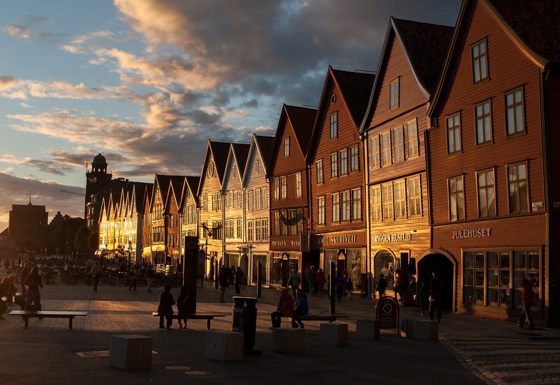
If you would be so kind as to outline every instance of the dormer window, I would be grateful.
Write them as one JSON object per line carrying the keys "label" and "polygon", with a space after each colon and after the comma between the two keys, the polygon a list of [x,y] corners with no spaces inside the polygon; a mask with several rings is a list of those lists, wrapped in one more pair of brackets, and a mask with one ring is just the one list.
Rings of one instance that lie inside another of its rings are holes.
{"label": "dormer window", "polygon": [[473,77],[473,81],[475,84],[488,79],[488,66],[486,40],[484,39],[471,47],[472,55]]}

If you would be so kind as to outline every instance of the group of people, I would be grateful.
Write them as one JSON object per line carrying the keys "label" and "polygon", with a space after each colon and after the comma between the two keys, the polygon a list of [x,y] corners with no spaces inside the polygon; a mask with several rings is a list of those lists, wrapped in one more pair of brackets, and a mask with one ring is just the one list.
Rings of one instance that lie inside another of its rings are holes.
{"label": "group of people", "polygon": [[4,319],[3,315],[7,309],[8,305],[15,304],[26,310],[41,310],[41,296],[40,291],[43,287],[43,282],[42,277],[39,273],[38,266],[28,262],[21,271],[20,275],[20,279],[22,286],[22,292],[19,296],[15,284],[16,276],[11,274],[4,277],[0,283],[0,298],[6,298],[0,301],[0,320]]}
{"label": "group of people", "polygon": [[292,298],[287,288],[282,288],[278,305],[276,311],[271,313],[272,328],[277,328],[281,327],[281,321],[282,317],[290,317],[292,320],[292,328],[305,328],[301,318],[307,316],[309,311],[309,306],[306,295],[301,288],[296,288],[296,296]]}
{"label": "group of people", "polygon": [[244,273],[240,266],[228,268],[223,264],[218,273],[218,278],[220,289],[220,302],[225,302],[225,291],[230,285],[234,286],[236,295],[241,293],[241,285],[243,281],[244,277]]}
{"label": "group of people", "polygon": [[311,295],[313,296],[317,294],[321,295],[324,290],[324,287],[326,283],[326,276],[321,268],[317,269],[313,266],[310,266],[309,270],[307,274],[307,280],[309,284],[309,290]]}
{"label": "group of people", "polygon": [[[180,292],[176,303],[171,292],[171,284],[166,284],[160,294],[158,307],[159,323],[159,328],[165,328],[170,329],[172,325],[172,317],[174,313],[173,306],[176,305],[179,318],[179,328],[186,328],[187,324],[188,304],[189,292],[187,286],[181,286]],[[164,325],[164,321],[166,321],[165,327]]]}

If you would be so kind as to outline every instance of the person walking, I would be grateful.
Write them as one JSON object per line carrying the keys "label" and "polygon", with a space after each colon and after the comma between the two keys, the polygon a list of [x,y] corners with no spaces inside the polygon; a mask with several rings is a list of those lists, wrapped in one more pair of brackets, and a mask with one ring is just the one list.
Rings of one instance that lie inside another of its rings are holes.
{"label": "person walking", "polygon": [[529,321],[529,329],[534,330],[535,326],[531,313],[530,309],[534,301],[535,294],[530,283],[528,279],[523,279],[522,282],[521,305],[522,307],[519,325],[520,328],[524,328],[526,319]]}
{"label": "person walking", "polygon": [[287,286],[292,288],[291,289],[292,293],[292,297],[295,299],[297,294],[296,292],[301,282],[301,279],[297,271],[298,270],[294,268],[292,271],[291,275],[289,277]]}
{"label": "person walking", "polygon": [[317,290],[318,294],[321,295],[324,290],[324,286],[326,282],[326,277],[322,269],[323,268],[319,268],[317,272],[316,278]]}
{"label": "person walking", "polygon": [[129,291],[137,291],[138,272],[138,268],[135,264],[132,269],[130,273],[131,284],[129,286]]}
{"label": "person walking", "polygon": [[235,282],[234,286],[235,288],[235,292],[236,294],[240,294],[241,293],[240,288],[241,283],[243,279],[244,275],[243,271],[240,266],[237,266],[236,271],[235,269],[235,274],[234,278]]}
{"label": "person walking", "polygon": [[383,297],[387,286],[387,282],[384,274],[380,274],[380,278],[377,285],[377,290],[379,294],[379,299],[381,299]]}
{"label": "person walking", "polygon": [[300,317],[308,315],[309,309],[309,305],[307,300],[307,296],[305,294],[302,289],[297,289],[297,296],[296,301],[297,305],[292,318],[292,328],[304,328],[304,325]]}
{"label": "person walking", "polygon": [[0,320],[4,320],[6,318],[4,317],[3,316],[4,312],[8,309],[8,302],[3,299],[4,297],[8,298],[10,295],[10,281],[8,276],[4,277],[1,283],[0,284]]}
{"label": "person walking", "polygon": [[39,288],[43,288],[43,284],[41,275],[39,275],[38,267],[35,265],[33,265],[29,273],[25,279],[24,284],[26,288],[26,301],[25,310],[41,310],[41,296]]}
{"label": "person walking", "polygon": [[344,292],[344,279],[342,274],[339,270],[336,275],[335,279],[336,285],[336,291],[337,301],[339,301],[342,299]]}
{"label": "person walking", "polygon": [[151,264],[147,266],[146,271],[147,288],[147,292],[152,292],[152,288],[154,280],[154,272],[152,268]]}
{"label": "person walking", "polygon": [[231,271],[223,265],[222,264],[222,268],[220,269],[218,278],[220,287],[220,302],[225,302],[224,298],[226,289],[229,285],[229,276],[228,272]]}
{"label": "person walking", "polygon": [[[178,297],[177,302],[179,328],[186,328],[187,324],[187,315],[188,311],[187,308],[188,290],[187,286],[183,285],[180,290],[180,293]],[[184,321],[184,326],[183,324]]]}
{"label": "person walking", "polygon": [[316,271],[314,266],[312,265],[311,265],[308,272],[307,276],[307,280],[309,284],[309,290],[312,296],[314,296],[316,292],[317,271]]}
{"label": "person walking", "polygon": [[101,269],[98,262],[95,262],[94,266],[92,267],[91,272],[94,283],[94,285],[93,290],[97,292],[98,285],[101,275]]}
{"label": "person walking", "polygon": [[171,284],[166,284],[163,290],[160,295],[158,309],[158,314],[160,317],[159,328],[164,328],[164,319],[168,320],[167,321],[166,326],[168,331],[172,324],[173,306],[175,302],[171,293],[170,292],[171,288]]}
{"label": "person walking", "polygon": [[277,306],[277,310],[271,313],[272,328],[277,328],[281,327],[281,317],[292,317],[294,312],[293,298],[288,292],[288,288],[282,288],[280,297],[279,302]]}
{"label": "person walking", "polygon": [[441,322],[442,314],[442,310],[443,284],[441,279],[435,271],[432,274],[432,278],[430,284],[430,293],[429,302],[430,300],[429,309],[429,317],[432,322],[435,318],[438,323]]}
{"label": "person walking", "polygon": [[426,279],[422,279],[422,282],[417,294],[421,311],[421,315],[425,315],[425,312],[427,312],[429,308],[429,288],[427,284]]}

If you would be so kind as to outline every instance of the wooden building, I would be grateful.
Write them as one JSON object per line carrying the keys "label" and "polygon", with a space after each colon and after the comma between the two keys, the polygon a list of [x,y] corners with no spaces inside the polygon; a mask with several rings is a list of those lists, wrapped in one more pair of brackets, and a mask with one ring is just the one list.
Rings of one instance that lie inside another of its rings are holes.
{"label": "wooden building", "polygon": [[223,202],[223,220],[224,228],[223,237],[225,253],[224,256],[229,266],[234,267],[240,266],[246,276],[249,266],[249,259],[247,254],[243,252],[243,244],[245,240],[245,192],[243,188],[242,181],[250,146],[249,144],[232,143],[229,149],[221,191]]}
{"label": "wooden building", "polygon": [[[181,218],[181,254],[184,255],[184,242],[185,236],[194,236],[198,237],[200,229],[198,210],[199,210],[199,202],[197,194],[200,178],[199,176],[186,176],[181,196],[181,202],[179,210]],[[204,250],[201,246],[201,249],[204,253]]]}
{"label": "wooden building", "polygon": [[316,115],[317,110],[308,108],[284,105],[278,123],[270,159],[270,166],[267,172],[270,185],[270,251],[272,258],[269,265],[270,277],[270,285],[286,286],[290,271],[296,268],[302,275],[309,266],[319,264],[318,252],[312,253],[309,248],[309,233],[310,217],[308,197],[309,170],[306,166],[305,159]]}
{"label": "wooden building", "polygon": [[240,252],[248,257],[249,267],[246,274],[248,284],[257,284],[257,270],[260,262],[261,268],[261,284],[270,285],[270,275],[269,230],[270,217],[269,204],[269,185],[266,175],[275,137],[261,136],[253,134],[242,181],[243,188],[245,192],[245,238],[239,246]]}
{"label": "wooden building", "polygon": [[[396,269],[407,276],[417,274],[417,263],[430,253],[430,231],[424,139],[424,134],[428,125],[426,113],[432,94],[435,89],[453,32],[451,27],[390,18],[389,24],[367,113],[362,128],[364,134],[365,172],[368,208],[368,252],[370,263],[369,270],[374,278],[371,288],[375,288],[380,274],[384,274],[390,288],[394,282]],[[429,278],[431,271],[428,267],[418,272],[418,279]],[[367,291],[375,296],[375,289]]]}
{"label": "wooden building", "polygon": [[366,247],[367,243],[366,228],[364,178],[364,168],[362,162],[362,146],[360,132],[360,126],[366,111],[375,76],[371,74],[336,70],[329,66],[323,88],[308,150],[306,156],[306,163],[310,171],[309,188],[310,192],[309,203],[312,219],[309,223],[311,235],[310,245],[314,258],[310,263],[319,263],[319,268],[325,269],[326,275],[330,273],[330,263],[335,262],[337,271],[342,272],[346,271],[351,278],[356,289],[364,291],[362,274],[367,274],[367,260]]}
{"label": "wooden building", "polygon": [[559,33],[560,3],[555,1],[489,0],[465,0],[462,5],[443,73],[428,113],[434,126],[428,130],[431,218],[433,224],[432,249],[443,255],[455,275],[455,287],[446,289],[454,294],[454,310],[499,318],[518,317],[521,306],[521,281],[526,278],[530,281],[540,300],[536,308],[537,318],[552,325],[557,325],[558,309],[558,224],[560,208],[559,170],[560,156],[552,150],[560,141],[557,126],[560,118]]}
{"label": "wooden building", "polygon": [[228,265],[228,261],[225,258],[225,245],[223,241],[223,225],[222,188],[228,154],[230,149],[231,143],[213,141],[209,140],[201,172],[200,181],[197,194],[200,201],[199,221],[202,229],[199,233],[199,244],[204,245],[207,264],[206,269],[206,275],[209,277],[215,277],[216,273],[215,268],[216,264],[223,265]]}

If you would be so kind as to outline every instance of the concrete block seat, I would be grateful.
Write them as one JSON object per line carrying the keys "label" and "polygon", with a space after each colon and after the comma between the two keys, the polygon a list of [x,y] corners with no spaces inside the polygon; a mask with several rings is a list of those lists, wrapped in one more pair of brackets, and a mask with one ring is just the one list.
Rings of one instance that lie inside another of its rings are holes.
{"label": "concrete block seat", "polygon": [[208,331],[206,335],[206,344],[205,357],[208,359],[223,361],[230,361],[243,360],[244,346],[244,334],[240,332],[218,331]]}
{"label": "concrete block seat", "polygon": [[320,326],[320,344],[328,346],[344,346],[348,344],[348,323],[335,323],[322,323]]}
{"label": "concrete block seat", "polygon": [[151,369],[151,363],[153,343],[153,339],[150,337],[139,335],[113,335],[110,340],[109,365],[116,368],[128,370],[145,369]]}
{"label": "concrete block seat", "polygon": [[356,322],[356,338],[360,339],[369,340],[380,340],[380,326],[378,320],[368,319],[357,319]]}
{"label": "concrete block seat", "polygon": [[282,353],[305,353],[305,329],[289,328],[273,328],[273,352]]}

